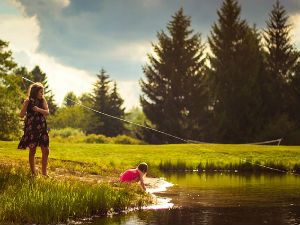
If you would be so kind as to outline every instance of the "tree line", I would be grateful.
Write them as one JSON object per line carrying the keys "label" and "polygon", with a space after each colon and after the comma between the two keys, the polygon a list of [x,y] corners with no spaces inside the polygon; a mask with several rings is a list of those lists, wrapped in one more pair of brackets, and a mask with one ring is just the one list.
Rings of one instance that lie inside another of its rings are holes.
{"label": "tree line", "polygon": [[[299,87],[300,54],[291,41],[291,26],[288,21],[288,15],[278,0],[273,6],[266,24],[266,28],[260,33],[255,26],[250,27],[245,19],[241,19],[241,8],[237,0],[224,0],[221,7],[217,12],[218,21],[213,24],[206,44],[202,41],[200,33],[195,33],[191,28],[191,18],[183,14],[182,8],[174,14],[167,26],[168,35],[165,31],[157,32],[158,42],[153,47],[155,54],[148,56],[150,62],[143,67],[145,78],[140,80],[142,91],[140,98],[143,111],[154,127],[158,129],[180,137],[208,142],[229,143],[245,143],[282,138],[284,144],[300,144],[299,132],[300,98]],[[153,132],[143,131],[146,141],[154,143],[173,143],[177,140],[159,136]]]}
{"label": "tree line", "polygon": [[8,50],[8,43],[0,39],[0,113],[2,121],[0,128],[0,139],[8,139],[19,134],[21,125],[17,112],[21,106],[20,99],[26,97],[26,90],[31,83],[21,79],[22,76],[34,81],[43,83],[45,87],[45,94],[52,116],[47,120],[51,129],[68,127],[81,128],[85,133],[103,134],[111,137],[120,134],[126,134],[154,144],[179,142],[176,139],[142,128],[131,125],[84,108],[79,103],[101,112],[123,119],[128,119],[146,126],[160,130],[185,139],[224,143],[243,143],[282,138],[284,144],[300,144],[299,134],[300,128],[299,113],[300,105],[300,53],[291,41],[291,26],[288,22],[288,16],[283,6],[277,0],[269,14],[265,29],[259,31],[255,25],[251,27],[246,20],[241,18],[241,8],[237,0],[224,0],[220,9],[217,10],[218,21],[213,24],[207,42],[203,41],[200,33],[191,29],[191,17],[184,15],[183,8],[177,11],[167,25],[167,32],[161,31],[157,33],[157,43],[152,43],[154,54],[148,54],[149,62],[142,67],[144,76],[140,81],[141,91],[140,100],[142,112],[137,108],[126,114],[122,105],[124,101],[117,90],[117,83],[112,81],[104,69],[100,70],[92,93],[85,93],[77,97],[72,91],[66,94],[62,108],[56,105],[47,81],[47,75],[37,66],[30,72],[24,67],[18,68],[12,57],[12,52]]}

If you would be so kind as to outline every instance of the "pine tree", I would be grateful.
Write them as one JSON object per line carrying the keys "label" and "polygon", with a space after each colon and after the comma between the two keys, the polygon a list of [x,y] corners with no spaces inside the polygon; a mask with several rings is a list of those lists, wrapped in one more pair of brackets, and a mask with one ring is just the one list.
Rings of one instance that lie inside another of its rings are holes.
{"label": "pine tree", "polygon": [[39,82],[43,84],[44,88],[44,95],[48,105],[49,110],[51,115],[54,115],[56,112],[58,108],[55,102],[54,95],[50,89],[48,84],[47,77],[46,73],[42,72],[42,71],[39,66],[35,66],[33,70],[31,72],[33,79],[34,82]]}
{"label": "pine tree", "polygon": [[[111,81],[109,79],[109,75],[107,75],[105,70],[101,68],[100,74],[97,75],[98,79],[94,86],[93,94],[92,98],[93,102],[93,108],[98,111],[107,114],[120,118],[124,118],[124,108],[122,108],[123,101],[117,91],[116,83],[111,91],[110,85]],[[89,130],[87,132],[89,133],[102,134],[106,136],[115,136],[123,133],[124,129],[123,123],[118,120],[109,117],[105,115],[94,112],[90,114],[90,122],[91,122]]]}
{"label": "pine tree", "polygon": [[[299,133],[300,129],[299,124],[299,110],[300,106],[299,95],[295,89],[299,89],[299,73],[297,73],[297,67],[299,67],[299,63],[300,57],[291,40],[290,32],[292,28],[290,24],[288,24],[288,16],[286,11],[279,1],[277,0],[269,14],[269,18],[266,22],[267,27],[264,31],[265,46],[267,50],[266,53],[266,67],[268,78],[268,84],[266,87],[268,99],[268,109],[269,123],[275,123],[282,120],[281,118],[288,116],[291,123],[298,124],[297,132]],[[288,128],[284,129],[284,124],[277,126],[282,126],[280,134],[281,136],[286,138],[292,131]],[[288,124],[288,121],[284,122]]]}
{"label": "pine tree", "polygon": [[[143,93],[140,97],[140,101],[145,115],[149,119],[156,129],[178,136],[185,138],[202,138],[201,134],[201,130],[204,126],[203,121],[207,120],[207,99],[205,89],[203,86],[204,73],[205,67],[203,54],[204,46],[201,42],[201,38],[199,33],[193,34],[193,30],[189,28],[191,23],[191,18],[183,14],[182,7],[172,18],[167,27],[170,37],[163,31],[157,33],[158,44],[152,44],[156,55],[147,55],[151,64],[147,64],[142,68],[146,79],[139,82]],[[149,139],[153,139],[145,141],[155,143],[156,141],[174,143],[179,141],[159,134],[158,136]]]}
{"label": "pine tree", "polygon": [[70,91],[72,92],[68,92],[65,96],[63,102],[63,106],[68,107],[72,107],[76,105],[77,99],[76,94],[75,96],[74,92]]}
{"label": "pine tree", "polygon": [[214,114],[214,125],[216,136],[216,142],[233,143],[249,142],[253,141],[257,131],[261,128],[263,122],[259,116],[261,112],[262,104],[260,79],[263,72],[262,55],[259,43],[259,37],[256,30],[249,27],[246,21],[240,18],[241,9],[236,0],[225,0],[220,8],[217,12],[218,16],[218,24],[214,23],[212,27],[211,35],[208,39],[209,45],[212,53],[209,58],[211,67],[209,79],[211,98],[211,102]]}
{"label": "pine tree", "polygon": [[[124,101],[120,96],[117,90],[117,85],[115,81],[114,84],[114,85],[112,90],[110,94],[109,102],[110,114],[116,117],[124,119],[125,115],[125,108],[122,107],[122,105]],[[123,134],[125,130],[124,122],[116,119],[112,119],[109,121],[109,125],[110,129],[107,132],[107,136],[116,136],[120,134]]]}
{"label": "pine tree", "polygon": [[23,77],[29,79],[29,80],[33,80],[33,75],[29,72],[28,72],[27,68],[23,66],[24,67],[20,67],[16,69],[15,69],[14,73],[18,76],[19,76],[21,81],[20,82],[20,86],[23,91],[25,97],[26,99],[28,94],[27,92],[29,87],[32,83],[29,81],[25,79],[23,79]]}

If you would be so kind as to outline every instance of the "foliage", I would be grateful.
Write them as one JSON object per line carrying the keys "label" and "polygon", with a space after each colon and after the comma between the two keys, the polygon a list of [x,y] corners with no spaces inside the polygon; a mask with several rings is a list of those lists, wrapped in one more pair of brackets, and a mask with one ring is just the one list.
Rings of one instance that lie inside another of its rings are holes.
{"label": "foliage", "polygon": [[18,114],[21,104],[21,99],[22,93],[18,84],[20,80],[13,72],[13,71],[17,65],[13,60],[11,51],[7,50],[8,46],[8,42],[2,41],[0,38],[0,116],[1,120],[0,127],[0,140],[15,139],[20,133],[20,122]]}
{"label": "foliage", "polygon": [[[293,127],[282,124],[281,137],[287,137],[291,134],[300,132],[300,96],[299,92],[300,78],[300,53],[295,48],[291,40],[290,34],[291,26],[288,22],[288,15],[286,11],[279,1],[277,0],[272,9],[269,15],[269,19],[266,23],[267,27],[264,31],[264,38],[266,43],[265,45],[267,50],[265,55],[266,67],[268,78],[268,82],[265,89],[267,98],[266,100],[268,107],[267,116],[269,119],[270,123],[274,123],[278,124],[278,119],[282,121],[281,118],[287,114],[289,116],[285,120],[295,124]],[[283,143],[299,144],[300,142],[289,136]],[[271,128],[273,124],[267,124],[266,127]],[[278,132],[274,129],[274,133]]]}
{"label": "foliage", "polygon": [[[143,71],[146,79],[139,82],[143,93],[140,97],[140,101],[146,116],[156,128],[156,129],[170,133],[177,136],[189,138],[203,137],[203,130],[206,125],[205,121],[208,121],[208,115],[207,108],[208,104],[207,91],[205,86],[204,73],[205,69],[204,60],[204,46],[201,42],[200,33],[193,34],[193,30],[189,28],[191,23],[191,19],[183,14],[182,7],[172,18],[167,27],[170,37],[163,31],[157,33],[158,44],[153,44],[154,51],[156,55],[148,55],[150,63],[143,67]],[[160,135],[155,138],[162,141],[159,142],[167,142],[174,143],[176,140]],[[153,140],[145,140],[151,143],[155,142]]]}
{"label": "foliage", "polygon": [[103,68],[98,75],[97,74],[98,79],[94,86],[93,94],[92,99],[93,109],[101,113],[94,112],[89,113],[89,121],[90,123],[87,129],[87,133],[103,134],[103,135],[112,137],[122,133],[125,131],[124,124],[122,121],[110,118],[110,117],[103,114],[106,114],[123,119],[124,117],[124,108],[122,108],[123,100],[118,93],[116,83],[114,83],[112,88],[110,87],[111,81],[109,80],[109,76]]}
{"label": "foliage", "polygon": [[72,92],[68,92],[65,96],[63,102],[63,106],[67,107],[71,107],[76,105],[77,99],[76,94],[75,96],[74,92],[70,91]]}
{"label": "foliage", "polygon": [[60,137],[64,138],[72,136],[80,137],[81,136],[85,136],[85,135],[82,131],[82,130],[74,128],[68,127],[61,129],[51,129],[51,131],[49,133],[50,136],[53,137]]}
{"label": "foliage", "polygon": [[215,129],[215,138],[217,142],[226,143],[246,143],[254,140],[256,134],[260,129],[264,121],[260,117],[264,110],[262,97],[263,89],[261,82],[263,78],[263,70],[262,55],[259,37],[255,29],[252,29],[248,26],[246,21],[240,18],[241,9],[236,0],[225,0],[220,8],[217,12],[218,16],[218,24],[214,23],[212,27],[211,35],[208,39],[210,48],[212,53],[209,58],[211,66],[209,73],[210,95],[214,116],[213,121]]}
{"label": "foliage", "polygon": [[85,138],[84,142],[89,143],[110,143],[110,139],[106,137],[103,135],[90,134]]}
{"label": "foliage", "polygon": [[61,107],[55,115],[50,115],[50,116],[47,121],[48,122],[48,126],[50,129],[58,129],[70,127],[74,128],[78,128],[86,132],[88,124],[87,118],[86,115],[86,111],[80,106],[75,106],[71,107]]}

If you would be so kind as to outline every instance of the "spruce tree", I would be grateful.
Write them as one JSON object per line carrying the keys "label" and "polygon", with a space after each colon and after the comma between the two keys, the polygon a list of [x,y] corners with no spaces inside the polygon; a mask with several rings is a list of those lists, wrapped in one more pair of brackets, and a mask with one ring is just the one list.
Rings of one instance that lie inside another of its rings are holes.
{"label": "spruce tree", "polygon": [[[204,46],[201,42],[201,38],[199,33],[195,33],[190,27],[191,23],[191,18],[183,14],[183,10],[181,7],[175,14],[167,26],[169,36],[163,31],[157,33],[158,44],[152,44],[154,49],[155,55],[148,55],[150,63],[143,67],[145,78],[140,80],[140,84],[142,91],[140,98],[141,105],[146,116],[151,122],[156,129],[184,138],[190,138],[202,139],[201,132],[205,125],[203,122],[208,120],[207,115],[207,94],[203,86],[204,73],[205,67],[203,54]],[[179,140],[159,134],[151,132],[154,136],[145,141],[155,143],[159,140],[160,143],[175,143]],[[148,137],[149,131],[145,131]]]}
{"label": "spruce tree", "polygon": [[[268,78],[268,84],[266,88],[268,99],[268,109],[269,123],[275,123],[282,120],[282,118],[287,116],[289,121],[294,124],[297,124],[297,130],[293,132],[300,132],[299,121],[300,97],[296,90],[299,89],[299,53],[295,48],[291,40],[290,32],[292,28],[288,21],[289,17],[286,11],[279,1],[277,0],[269,14],[269,18],[266,22],[267,27],[264,31],[264,35],[266,51],[266,67]],[[282,127],[279,136],[289,139],[288,136],[292,132],[289,127],[285,127],[285,124],[289,123],[287,120],[284,124],[277,124]]]}
{"label": "spruce tree", "polygon": [[28,94],[27,92],[29,87],[32,83],[29,81],[25,79],[23,79],[23,77],[29,79],[29,80],[33,80],[33,75],[29,72],[28,72],[27,68],[23,66],[24,67],[20,67],[16,69],[15,69],[14,73],[18,76],[20,77],[20,84],[19,84],[22,90],[23,90],[24,96],[27,96]]}
{"label": "spruce tree", "polygon": [[55,102],[54,95],[50,89],[48,84],[47,77],[46,73],[45,73],[41,70],[39,66],[35,66],[31,72],[33,79],[34,82],[39,82],[43,84],[44,88],[44,95],[47,102],[50,113],[50,115],[54,115],[56,112],[58,108]]}
{"label": "spruce tree", "polygon": [[214,114],[214,125],[216,137],[216,141],[227,143],[237,143],[254,141],[257,132],[262,126],[263,120],[260,116],[263,104],[261,95],[262,91],[260,80],[263,73],[262,55],[259,38],[256,30],[249,27],[246,21],[240,18],[241,8],[236,0],[224,0],[221,7],[217,12],[218,16],[218,24],[213,23],[211,34],[208,40],[212,55],[209,56],[211,68],[210,67],[209,78],[211,98],[211,102]]}
{"label": "spruce tree", "polygon": [[[115,81],[114,84],[114,85],[112,90],[110,94],[109,103],[109,109],[110,114],[116,117],[124,119],[125,115],[125,109],[126,108],[122,107],[124,101],[120,96],[117,90],[117,85]],[[116,119],[110,119],[109,124],[110,129],[107,132],[107,136],[116,136],[120,134],[123,134],[125,130],[125,127],[124,122]]]}
{"label": "spruce tree", "polygon": [[63,106],[68,107],[72,107],[76,105],[77,99],[76,94],[75,96],[74,92],[70,91],[72,92],[68,92],[65,96],[63,102]]}
{"label": "spruce tree", "polygon": [[[92,98],[93,104],[93,108],[98,111],[107,114],[120,118],[124,118],[124,108],[122,108],[123,101],[117,91],[116,83],[111,91],[110,87],[111,81],[109,80],[109,76],[104,69],[101,69],[100,74],[97,75],[98,79],[94,86],[93,94]],[[112,118],[105,115],[94,112],[90,113],[90,127],[88,133],[102,134],[106,136],[115,136],[119,134],[122,134],[124,130],[124,126],[122,122],[118,120]]]}

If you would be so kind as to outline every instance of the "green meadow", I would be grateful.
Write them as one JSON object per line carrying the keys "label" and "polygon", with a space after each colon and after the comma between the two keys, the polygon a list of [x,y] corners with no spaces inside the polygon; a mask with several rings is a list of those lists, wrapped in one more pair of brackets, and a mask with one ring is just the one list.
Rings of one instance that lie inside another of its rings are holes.
{"label": "green meadow", "polygon": [[[176,171],[191,170],[208,171],[263,172],[270,172],[283,173],[264,167],[265,166],[284,171],[299,173],[300,163],[300,146],[277,146],[202,144],[147,145],[103,144],[93,144],[69,142],[55,141],[55,139],[50,142],[50,157],[48,167],[48,171],[51,178],[46,178],[40,175],[36,178],[30,177],[28,159],[28,150],[17,150],[18,141],[0,141],[0,222],[9,223],[56,223],[74,221],[96,215],[104,215],[110,212],[116,212],[135,207],[140,207],[151,203],[151,196],[143,192],[137,184],[128,186],[119,183],[118,178],[121,172],[129,168],[135,167],[141,162],[147,162],[149,166],[149,176],[157,176],[162,171]],[[37,168],[41,168],[41,152],[38,148],[36,156]]]}
{"label": "green meadow", "polygon": [[[113,168],[119,172],[129,167],[134,167],[141,162],[147,162],[150,167],[150,173],[158,169],[163,170],[185,170],[189,169],[210,170],[220,170],[224,169],[228,170],[253,171],[266,171],[267,169],[258,165],[268,166],[277,169],[289,171],[299,171],[300,161],[300,146],[294,146],[248,145],[216,144],[181,144],[159,145],[131,145],[109,144],[96,144],[78,143],[58,142],[52,141],[50,144],[50,165],[51,159],[75,161],[87,163],[109,169]],[[16,159],[27,159],[28,155],[28,150],[16,150],[17,142],[9,141],[11,142],[0,141],[0,157],[4,157]],[[37,156],[41,157],[41,153],[38,149]]]}

